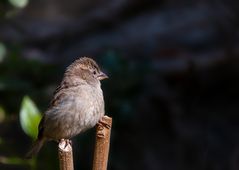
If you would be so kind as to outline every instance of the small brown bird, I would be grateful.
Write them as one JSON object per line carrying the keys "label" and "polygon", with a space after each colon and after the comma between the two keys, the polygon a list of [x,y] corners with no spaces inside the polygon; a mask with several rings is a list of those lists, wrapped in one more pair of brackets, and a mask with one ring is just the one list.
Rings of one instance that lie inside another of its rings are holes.
{"label": "small brown bird", "polygon": [[40,123],[39,126],[38,138],[34,143],[31,149],[25,157],[30,158],[38,153],[41,148],[46,141],[53,140],[59,141],[63,139],[69,139],[90,128],[94,127],[100,121],[104,114],[104,101],[101,86],[100,80],[107,78],[107,75],[102,72],[97,64],[93,59],[86,57],[82,57],[73,62],[66,70],[62,81],[60,85],[56,90],[53,98],[48,109],[44,114]]}

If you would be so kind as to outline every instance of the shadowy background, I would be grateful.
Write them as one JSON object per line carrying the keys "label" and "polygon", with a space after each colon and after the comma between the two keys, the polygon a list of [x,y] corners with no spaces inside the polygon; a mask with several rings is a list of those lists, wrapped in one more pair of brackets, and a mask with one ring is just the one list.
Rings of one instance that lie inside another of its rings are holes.
{"label": "shadowy background", "polygon": [[[238,135],[239,125],[239,69],[238,46],[239,2],[234,0],[211,0],[207,1],[171,0],[166,1],[146,0],[71,0],[1,0],[0,5],[0,169],[7,170],[48,169],[58,169],[57,145],[53,142],[47,142],[34,162],[23,160],[23,156],[31,145],[32,139],[25,134],[20,125],[19,114],[23,97],[28,95],[42,113],[46,110],[54,90],[61,80],[65,67],[80,56],[92,56],[111,78],[101,83],[104,91],[107,115],[113,116],[113,124],[110,155],[108,170],[117,170],[239,170],[239,139]],[[94,130],[90,130],[74,139],[75,169],[91,169],[94,144]]]}

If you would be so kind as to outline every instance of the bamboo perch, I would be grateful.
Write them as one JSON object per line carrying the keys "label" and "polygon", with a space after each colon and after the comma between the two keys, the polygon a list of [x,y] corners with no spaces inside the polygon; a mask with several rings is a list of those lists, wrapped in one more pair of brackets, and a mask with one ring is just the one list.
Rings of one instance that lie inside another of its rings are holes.
{"label": "bamboo perch", "polygon": [[108,117],[109,116],[104,116],[101,122],[97,124],[96,131],[96,139],[94,156],[93,165],[93,170],[107,170],[108,156],[109,151],[110,137],[112,122],[112,118]]}
{"label": "bamboo perch", "polygon": [[68,143],[67,140],[62,140],[60,143],[59,141],[58,148],[59,162],[60,166],[60,170],[74,170],[73,160],[73,156],[72,147],[68,139]]}

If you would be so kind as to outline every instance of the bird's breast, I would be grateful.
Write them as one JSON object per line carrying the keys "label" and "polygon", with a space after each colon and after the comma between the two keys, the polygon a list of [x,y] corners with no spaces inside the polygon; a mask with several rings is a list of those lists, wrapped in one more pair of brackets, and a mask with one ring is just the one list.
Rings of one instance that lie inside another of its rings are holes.
{"label": "bird's breast", "polygon": [[90,128],[94,127],[99,120],[104,114],[104,102],[102,92],[100,88],[100,90],[91,88],[87,88],[83,91],[78,91],[82,93],[79,95],[75,95],[74,99],[71,104],[72,105],[68,112],[70,116],[68,117],[74,117],[74,118],[70,124],[75,127],[75,131],[71,133],[81,133],[78,131],[84,131]]}
{"label": "bird's breast", "polygon": [[70,138],[96,125],[99,120],[104,114],[104,103],[102,91],[101,89],[86,87],[81,87],[79,88],[74,88],[67,92],[67,94],[62,101],[58,103],[58,105],[52,108],[48,111],[45,114],[46,119],[44,123],[45,131],[45,135],[53,139]]}

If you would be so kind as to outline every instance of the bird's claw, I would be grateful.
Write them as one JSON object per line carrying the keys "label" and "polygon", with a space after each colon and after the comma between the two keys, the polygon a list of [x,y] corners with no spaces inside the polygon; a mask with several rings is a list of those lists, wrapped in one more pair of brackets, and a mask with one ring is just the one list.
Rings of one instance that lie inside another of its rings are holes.
{"label": "bird's claw", "polygon": [[98,123],[98,125],[100,125],[106,127],[108,129],[110,129],[111,126],[105,121],[102,119],[100,119]]}
{"label": "bird's claw", "polygon": [[65,144],[64,149],[69,145],[73,146],[72,145],[72,141],[69,139],[60,139],[59,143],[60,141],[60,143],[64,142]]}
{"label": "bird's claw", "polygon": [[97,137],[102,138],[104,138],[106,134],[104,133],[106,133],[104,128],[109,129],[112,127],[107,123],[109,122],[107,122],[102,119],[101,118],[97,124],[98,125],[97,128]]}

